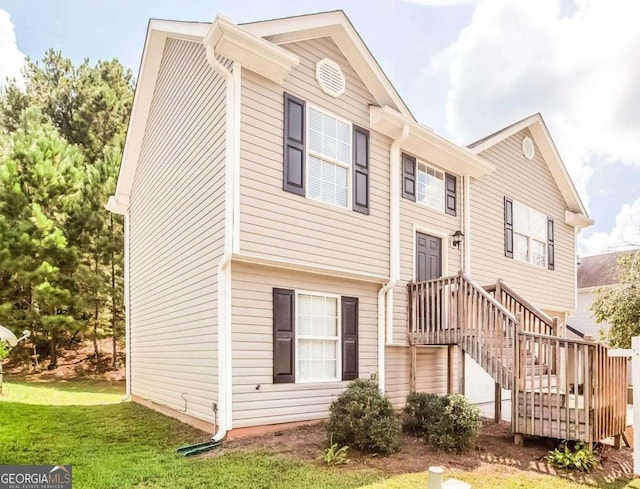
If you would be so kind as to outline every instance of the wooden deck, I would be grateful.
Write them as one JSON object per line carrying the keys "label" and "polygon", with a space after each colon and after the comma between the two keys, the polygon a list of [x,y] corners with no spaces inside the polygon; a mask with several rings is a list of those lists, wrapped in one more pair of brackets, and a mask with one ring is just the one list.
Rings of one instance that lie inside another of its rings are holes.
{"label": "wooden deck", "polygon": [[609,357],[605,346],[590,341],[567,339],[560,334],[557,318],[553,319],[537,309],[500,281],[487,287],[481,287],[463,274],[424,282],[408,284],[409,310],[408,342],[412,345],[458,345],[488,372],[500,387],[512,390],[512,427],[514,434],[577,440],[591,444],[608,437],[620,435],[626,429],[627,359]]}

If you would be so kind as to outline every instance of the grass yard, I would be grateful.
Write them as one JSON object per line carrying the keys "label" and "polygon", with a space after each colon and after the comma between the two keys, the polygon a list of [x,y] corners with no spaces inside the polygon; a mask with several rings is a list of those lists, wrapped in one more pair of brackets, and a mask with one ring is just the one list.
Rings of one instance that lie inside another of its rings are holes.
{"label": "grass yard", "polygon": [[[220,489],[243,488],[259,489],[276,488],[323,488],[410,489],[426,487],[426,474],[407,474],[388,478],[380,471],[345,466],[332,468],[262,451],[225,450],[222,455],[188,459],[174,455],[174,449],[184,444],[207,440],[208,435],[135,404],[118,402],[122,395],[120,385],[85,381],[41,384],[5,383],[4,394],[0,399],[0,464],[73,464],[74,488],[212,488]],[[546,476],[528,472],[501,475],[497,469],[496,474],[452,473],[446,474],[472,483],[474,488],[508,488],[573,489],[595,487],[570,482],[562,478]],[[598,487],[611,489],[640,488],[639,482],[601,483]]]}

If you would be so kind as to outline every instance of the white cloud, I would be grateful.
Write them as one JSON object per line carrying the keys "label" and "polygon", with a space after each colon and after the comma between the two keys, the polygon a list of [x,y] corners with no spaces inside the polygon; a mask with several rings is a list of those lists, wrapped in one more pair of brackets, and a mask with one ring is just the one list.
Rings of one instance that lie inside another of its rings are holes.
{"label": "white cloud", "polygon": [[467,143],[503,126],[537,112],[542,113],[581,195],[586,201],[586,185],[593,172],[592,166],[613,161],[640,165],[640,38],[637,20],[640,16],[640,2],[636,0],[577,0],[570,15],[563,15],[560,0],[483,0],[478,3],[469,26],[462,30],[456,42],[432,59],[432,69],[445,70],[450,80],[446,106],[446,129],[455,140]]}
{"label": "white cloud", "polygon": [[640,246],[640,197],[630,204],[624,204],[622,208],[616,216],[615,221],[616,223],[609,233],[601,232],[596,232],[589,235],[588,229],[584,231],[587,235],[579,240],[579,253],[583,256],[631,248]]}
{"label": "white cloud", "polygon": [[7,78],[11,79],[14,78],[20,83],[22,83],[21,69],[25,62],[25,55],[17,48],[16,38],[13,24],[12,24],[9,13],[1,9],[0,11],[0,86],[3,86]]}

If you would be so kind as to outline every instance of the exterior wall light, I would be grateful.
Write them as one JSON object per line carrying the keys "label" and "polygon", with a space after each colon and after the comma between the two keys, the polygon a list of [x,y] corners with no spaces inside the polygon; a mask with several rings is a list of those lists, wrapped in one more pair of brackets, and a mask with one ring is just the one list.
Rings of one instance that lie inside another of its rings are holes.
{"label": "exterior wall light", "polygon": [[451,236],[452,240],[452,245],[455,247],[459,248],[463,240],[464,234],[459,230],[458,230]]}

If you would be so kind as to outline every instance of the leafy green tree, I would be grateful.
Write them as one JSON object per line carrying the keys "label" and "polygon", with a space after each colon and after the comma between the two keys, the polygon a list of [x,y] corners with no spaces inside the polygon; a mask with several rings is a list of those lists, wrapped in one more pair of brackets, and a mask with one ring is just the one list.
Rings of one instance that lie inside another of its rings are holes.
{"label": "leafy green tree", "polygon": [[36,109],[29,109],[24,112],[18,128],[0,140],[0,285],[0,313],[7,325],[17,332],[26,329],[47,335],[50,342],[51,366],[57,364],[57,343],[59,334],[79,327],[75,312],[76,304],[74,276],[79,264],[80,250],[69,242],[69,225],[82,202],[85,168],[83,156],[77,148],[69,144],[50,124],[42,122],[42,114]]}
{"label": "leafy green tree", "polygon": [[596,290],[596,298],[591,308],[597,321],[601,322],[606,321],[612,325],[605,336],[606,341],[613,347],[630,348],[632,337],[640,335],[640,251],[632,254],[625,254],[620,256],[618,262],[618,284],[602,287]]}

